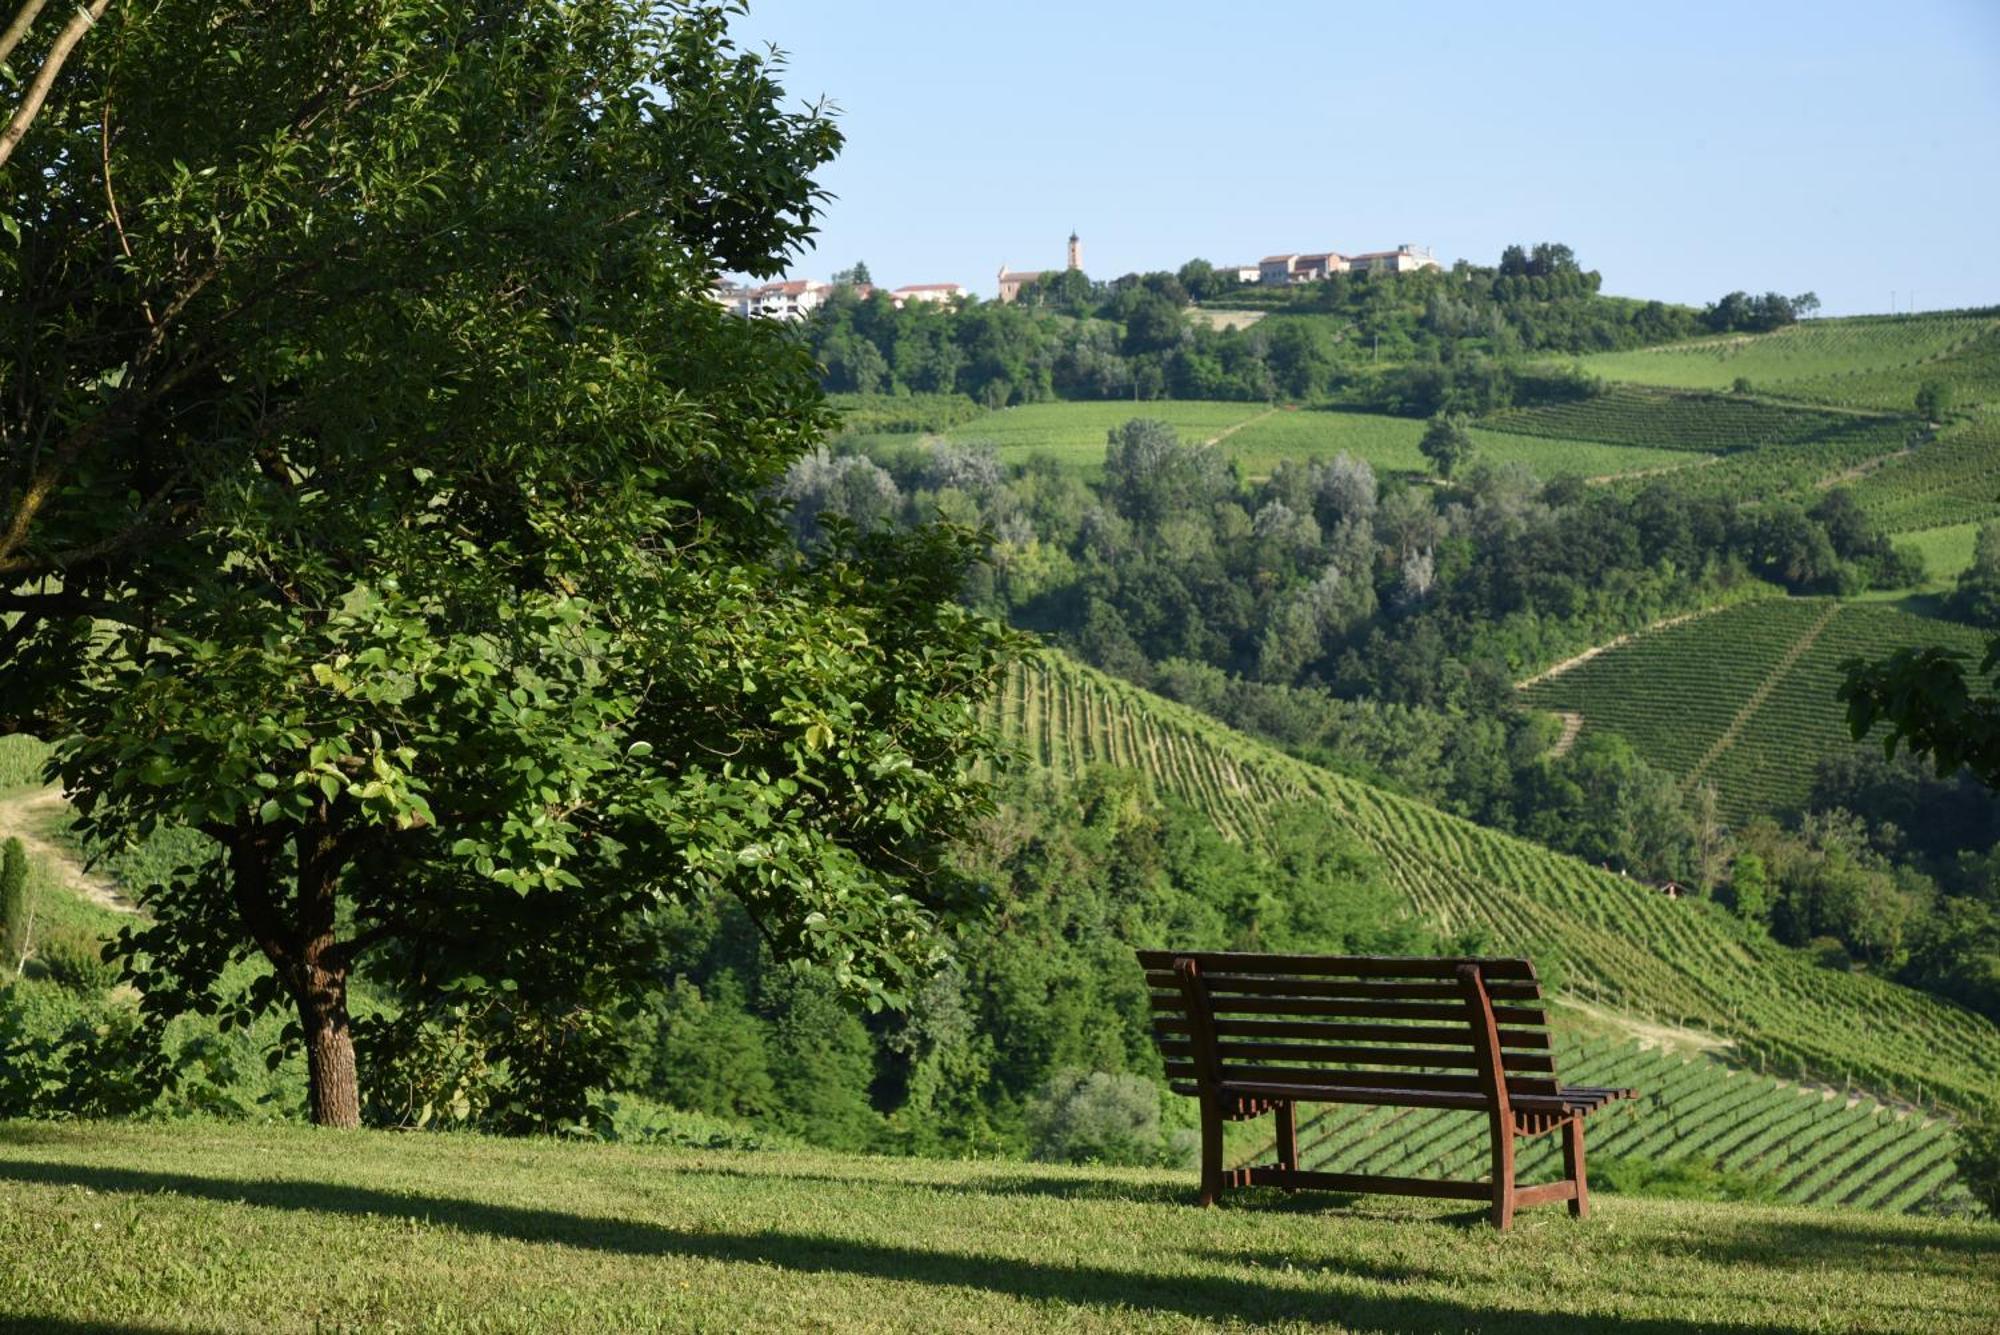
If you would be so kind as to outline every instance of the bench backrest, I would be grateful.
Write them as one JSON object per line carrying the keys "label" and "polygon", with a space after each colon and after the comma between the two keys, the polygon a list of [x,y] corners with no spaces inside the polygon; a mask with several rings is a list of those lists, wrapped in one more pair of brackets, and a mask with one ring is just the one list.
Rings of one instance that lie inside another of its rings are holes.
{"label": "bench backrest", "polygon": [[1452,1096],[1491,1095],[1495,1076],[1504,1073],[1506,1095],[1556,1093],[1553,1053],[1536,972],[1527,959],[1430,957],[1296,956],[1227,952],[1137,951],[1150,988],[1155,1030],[1174,1090],[1195,1095],[1209,1081],[1322,1088],[1387,1089]]}

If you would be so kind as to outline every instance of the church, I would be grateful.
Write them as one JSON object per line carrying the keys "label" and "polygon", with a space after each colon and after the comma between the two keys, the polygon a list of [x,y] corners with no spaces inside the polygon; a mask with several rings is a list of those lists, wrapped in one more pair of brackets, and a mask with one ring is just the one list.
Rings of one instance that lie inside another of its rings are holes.
{"label": "church", "polygon": [[[1003,303],[1010,303],[1016,300],[1022,287],[1047,276],[1052,271],[1012,271],[1003,263],[998,273],[998,286],[997,299]],[[1068,239],[1066,269],[1072,271],[1081,271],[1082,246],[1077,233],[1073,230]]]}

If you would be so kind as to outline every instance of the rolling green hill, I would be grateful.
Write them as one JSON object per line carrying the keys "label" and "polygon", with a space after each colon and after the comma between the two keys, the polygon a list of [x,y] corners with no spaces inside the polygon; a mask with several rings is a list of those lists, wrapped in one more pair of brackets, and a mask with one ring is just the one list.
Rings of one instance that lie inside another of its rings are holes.
{"label": "rolling green hill", "polygon": [[1989,520],[2000,516],[2000,414],[1990,413],[1949,426],[1904,454],[1891,458],[1853,484],[1857,500],[1886,531],[1900,533]]}
{"label": "rolling green hill", "polygon": [[1989,1223],[1705,1201],[1642,1200],[1598,1192],[1586,1222],[1552,1208],[1523,1212],[1510,1233],[1494,1234],[1460,1203],[1247,1191],[1217,1209],[1194,1209],[1191,1171],[1084,1169],[994,1161],[972,1163],[284,1128],[0,1124],[0,1328],[25,1331],[404,1329],[468,1331],[1179,1331],[1229,1329],[1534,1332],[1582,1328],[1632,1335],[1814,1331],[1951,1332],[1988,1328],[2000,1228]]}
{"label": "rolling green hill", "polygon": [[1679,777],[1686,788],[1706,781],[1715,784],[1720,808],[1732,820],[1795,809],[1808,798],[1818,762],[1853,745],[1836,695],[1842,662],[1851,657],[1878,657],[1901,647],[1943,643],[1977,656],[1985,639],[1969,627],[1909,615],[1889,606],[1794,598],[1740,606],[1650,631],[1525,688],[1526,700],[1535,707],[1581,714],[1584,731],[1614,731],[1629,740],[1651,763]]}
{"label": "rolling green hill", "polygon": [[[2000,325],[1990,313],[1906,316],[1869,316],[1807,321],[1766,334],[1717,336],[1632,351],[1593,355],[1582,360],[1587,371],[1610,380],[1685,389],[1729,389],[1739,377],[1749,379],[1757,392],[1907,411],[1916,383],[1927,374],[1921,369],[1970,350]],[[1894,402],[1876,402],[1886,386],[1897,390]]]}
{"label": "rolling green hill", "polygon": [[1851,1078],[1882,1094],[1967,1107],[2000,1086],[2000,1030],[1978,1016],[1867,975],[1831,972],[1742,925],[1714,903],[1668,900],[1643,885],[1284,755],[1206,718],[1049,654],[1015,674],[992,708],[996,724],[1030,759],[1066,774],[1092,763],[1115,763],[1149,773],[1157,788],[1203,809],[1226,834],[1254,841],[1267,829],[1273,804],[1286,799],[1323,801],[1381,859],[1412,913],[1443,930],[1483,929],[1494,952],[1531,954],[1560,996],[1644,1019],[1705,1030],[1733,1041],[1739,1056],[1782,1074],[1799,1070],[1835,1084]]}

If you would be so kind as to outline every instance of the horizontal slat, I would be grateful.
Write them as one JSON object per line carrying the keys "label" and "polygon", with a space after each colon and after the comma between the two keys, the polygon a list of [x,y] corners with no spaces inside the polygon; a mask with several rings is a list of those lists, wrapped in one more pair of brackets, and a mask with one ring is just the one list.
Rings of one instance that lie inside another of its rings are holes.
{"label": "horizontal slat", "polygon": [[[1469,1051],[1456,1052],[1414,1047],[1404,1048],[1352,1045],[1332,1046],[1298,1043],[1222,1040],[1216,1044],[1217,1055],[1224,1063],[1225,1078],[1235,1062],[1264,1060],[1475,1071],[1480,1068],[1480,1056]],[[1503,1054],[1503,1067],[1508,1071],[1554,1074],[1554,1060],[1549,1054],[1515,1054]],[[1191,1040],[1161,1041],[1161,1052],[1170,1059],[1193,1060],[1195,1050]]]}
{"label": "horizontal slat", "polygon": [[[1407,1070],[1377,1070],[1346,1068],[1281,1067],[1234,1064],[1223,1069],[1221,1085],[1227,1089],[1246,1082],[1265,1084],[1282,1083],[1308,1092],[1295,1095],[1303,1101],[1337,1102],[1330,1092],[1352,1088],[1399,1088],[1408,1091],[1445,1091],[1484,1094],[1479,1076]],[[1539,1106],[1573,1106],[1550,1104],[1559,1091],[1555,1082],[1545,1077],[1510,1074],[1506,1079],[1511,1100],[1536,1099]],[[1168,1060],[1164,1071],[1177,1092],[1198,1094],[1201,1074],[1192,1060]]]}
{"label": "horizontal slat", "polygon": [[1460,965],[1478,964],[1484,978],[1530,980],[1536,978],[1529,960],[1512,958],[1282,955],[1247,952],[1224,952],[1141,950],[1135,952],[1141,964],[1148,969],[1171,971],[1177,958],[1194,959],[1204,973],[1345,975],[1358,977],[1456,979]]}
{"label": "horizontal slat", "polygon": [[[1217,1037],[1294,1038],[1340,1041],[1431,1043],[1471,1049],[1474,1041],[1470,1023],[1456,1027],[1373,1025],[1320,1021],[1219,1018],[1212,1023]],[[1552,1044],[1549,1034],[1537,1030],[1503,1029],[1499,1031],[1502,1048],[1548,1049]],[[1156,1035],[1192,1035],[1191,1022],[1183,1018],[1164,1018],[1153,1021]]]}
{"label": "horizontal slat", "polygon": [[1487,1184],[1286,1169],[1270,1166],[1254,1166],[1234,1171],[1234,1186],[1272,1186],[1373,1194],[1393,1194],[1453,1199],[1489,1200],[1493,1191]]}
{"label": "horizontal slat", "polygon": [[1573,1199],[1576,1194],[1576,1183],[1570,1179],[1556,1182],[1517,1188],[1515,1195],[1515,1204],[1519,1209],[1556,1201]]}
{"label": "horizontal slat", "polygon": [[[1245,976],[1219,973],[1204,973],[1201,977],[1202,986],[1211,994],[1222,993],[1242,995],[1287,995],[1338,998],[1465,1002],[1465,994],[1458,982],[1446,983]],[[1539,1001],[1541,997],[1538,983],[1496,981],[1487,985],[1488,997],[1495,1001]],[[1150,971],[1144,975],[1149,986],[1166,991],[1178,990],[1178,978],[1170,972]]]}
{"label": "horizontal slat", "polygon": [[1442,1108],[1484,1111],[1490,1106],[1484,1094],[1463,1091],[1429,1090],[1376,1086],[1317,1087],[1284,1082],[1243,1081],[1226,1084],[1222,1089],[1226,1097],[1261,1097],[1299,1102]]}
{"label": "horizontal slat", "polygon": [[[1467,1021],[1466,1005],[1249,997],[1210,996],[1210,1009],[1215,1013],[1358,1017],[1420,1021]],[[1542,1010],[1496,1005],[1493,1009],[1496,1022],[1509,1025],[1547,1026],[1546,1013]],[[1184,999],[1174,994],[1152,994],[1150,1004],[1156,1012],[1185,1013]]]}

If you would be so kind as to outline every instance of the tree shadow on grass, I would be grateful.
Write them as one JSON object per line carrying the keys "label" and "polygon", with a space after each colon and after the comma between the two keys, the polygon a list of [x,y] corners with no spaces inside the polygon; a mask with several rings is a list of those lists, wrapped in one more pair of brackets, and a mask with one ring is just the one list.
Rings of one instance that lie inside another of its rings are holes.
{"label": "tree shadow on grass", "polygon": [[1721,1235],[1691,1244],[1690,1251],[1725,1265],[1752,1265],[1776,1269],[1812,1269],[1826,1267],[1858,1271],[1905,1271],[1916,1269],[1943,1277],[1990,1278],[2000,1274],[2000,1229],[1975,1223],[1951,1232],[1878,1225],[1883,1216],[1861,1215],[1853,1228],[1816,1220],[1791,1221],[1740,1225]]}
{"label": "tree shadow on grass", "polygon": [[0,1335],[159,1335],[170,1327],[142,1326],[120,1323],[20,1315],[0,1311]]}
{"label": "tree shadow on grass", "polygon": [[[0,1180],[47,1186],[72,1186],[108,1193],[162,1193],[269,1209],[330,1215],[420,1218],[468,1232],[530,1244],[549,1243],[639,1257],[680,1258],[758,1265],[801,1274],[834,1274],[982,1291],[1017,1299],[1247,1323],[1333,1322],[1369,1331],[1406,1332],[1465,1329],[1542,1332],[1563,1321],[1551,1312],[1425,1297],[1348,1292],[1338,1286],[1351,1279],[1369,1283],[1406,1278],[1373,1267],[1349,1277],[1336,1266],[1318,1271],[1316,1289],[1300,1278],[1268,1282],[1214,1274],[1172,1274],[923,1249],[813,1234],[687,1232],[639,1221],[305,1181],[227,1179],[116,1168],[0,1160]],[[1774,1335],[1787,1327],[1645,1317],[1624,1318],[1593,1313],[1589,1327],[1622,1335],[1684,1335],[1724,1329],[1743,1335]]]}

